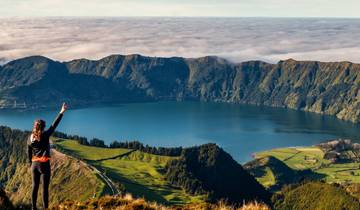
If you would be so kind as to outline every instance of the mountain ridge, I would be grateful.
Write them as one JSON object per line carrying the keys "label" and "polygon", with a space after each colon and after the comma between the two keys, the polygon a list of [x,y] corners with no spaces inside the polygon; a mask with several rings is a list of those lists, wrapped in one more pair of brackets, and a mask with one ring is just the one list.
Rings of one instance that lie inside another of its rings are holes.
{"label": "mountain ridge", "polygon": [[181,101],[190,100],[238,103],[287,108],[336,116],[341,119],[358,123],[360,119],[360,65],[345,61],[337,62],[297,61],[290,59],[273,64],[260,61],[248,61],[240,63],[233,63],[223,58],[212,56],[196,58],[168,57],[150,57],[137,54],[130,55],[111,55],[98,60],[80,59],[64,62],[54,61],[42,56],[33,56],[12,61],[0,67],[0,108],[13,108],[15,104],[23,104],[28,108],[53,107],[61,101],[68,100],[74,106],[87,106],[96,104],[172,100]]}

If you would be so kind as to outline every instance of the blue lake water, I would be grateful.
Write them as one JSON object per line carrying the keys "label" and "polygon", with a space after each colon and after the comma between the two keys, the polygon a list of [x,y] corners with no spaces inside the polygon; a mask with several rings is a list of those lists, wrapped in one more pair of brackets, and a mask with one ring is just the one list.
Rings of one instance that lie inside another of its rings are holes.
{"label": "blue lake water", "polygon": [[[258,151],[281,147],[311,145],[333,138],[350,138],[356,141],[360,141],[360,125],[338,120],[333,117],[304,112],[285,109],[222,103],[182,102],[159,102],[157,103],[136,103],[113,106],[88,108],[69,110],[65,115],[58,129],[63,132],[85,136],[89,138],[95,137],[103,139],[108,143],[114,140],[137,140],[149,145],[160,146],[192,146],[212,142],[216,143],[232,155],[235,159],[241,163],[251,160],[251,154]],[[22,111],[0,110],[0,124],[22,129],[30,130],[34,119],[42,118],[50,125],[58,110]]]}

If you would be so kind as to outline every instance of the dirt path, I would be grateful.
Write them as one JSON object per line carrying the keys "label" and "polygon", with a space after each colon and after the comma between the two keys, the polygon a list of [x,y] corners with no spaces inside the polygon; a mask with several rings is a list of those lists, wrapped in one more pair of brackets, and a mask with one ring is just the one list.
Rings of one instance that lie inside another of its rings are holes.
{"label": "dirt path", "polygon": [[89,164],[87,164],[88,166],[89,167],[98,174],[99,174],[99,175],[108,186],[111,190],[112,191],[112,195],[120,195],[121,193],[120,191],[116,186],[113,181],[102,172],[96,168],[96,167]]}
{"label": "dirt path", "polygon": [[86,163],[88,166],[89,167],[97,173],[98,173],[100,177],[104,180],[112,191],[113,195],[120,195],[121,193],[121,192],[111,179],[104,173],[93,165],[90,163],[97,162],[113,159],[120,158],[128,155],[137,150],[131,150],[127,152],[122,154],[107,158],[100,159],[96,160],[91,160],[83,159],[88,163]]}
{"label": "dirt path", "polygon": [[[84,161],[69,155],[67,155],[61,152],[56,150],[53,148],[52,150],[53,154],[57,156],[60,160],[61,159],[66,157],[75,159],[88,168],[93,171],[100,176],[100,177],[106,184],[111,190],[112,195],[120,195],[121,193],[121,192],[116,186],[114,182],[101,171],[94,166],[89,163],[87,162],[89,161]],[[121,155],[130,154],[129,151],[128,153],[123,154]],[[132,150],[131,152],[133,152]],[[113,156],[112,158],[114,158]]]}
{"label": "dirt path", "polygon": [[294,154],[288,157],[281,161],[286,161],[292,158],[301,153],[301,151],[296,150],[298,151]]}

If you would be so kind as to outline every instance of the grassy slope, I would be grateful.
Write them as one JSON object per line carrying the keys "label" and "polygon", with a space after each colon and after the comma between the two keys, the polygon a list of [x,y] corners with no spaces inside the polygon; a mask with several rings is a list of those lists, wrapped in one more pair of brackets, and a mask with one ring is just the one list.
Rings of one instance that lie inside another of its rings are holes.
{"label": "grassy slope", "polygon": [[57,139],[56,144],[62,147],[67,149],[67,152],[71,152],[73,156],[88,160],[98,160],[102,159],[109,158],[129,152],[131,150],[127,149],[117,148],[118,149],[102,148],[87,146],[78,144],[78,142],[71,140],[66,140],[62,141]]}
{"label": "grassy slope", "polygon": [[175,210],[173,209],[182,210],[231,210],[229,209],[238,210],[269,210],[270,208],[264,204],[254,202],[243,204],[240,207],[236,208],[232,206],[229,206],[222,202],[215,204],[204,203],[190,204],[175,208],[165,206],[155,203],[147,201],[143,199],[135,199],[128,195],[123,197],[119,197],[105,196],[98,199],[90,199],[84,202],[78,202],[68,201],[61,204],[57,206],[55,206],[50,210],[65,210],[63,209],[72,210],[96,210],[94,209],[111,210],[115,209],[122,210]]}
{"label": "grassy slope", "polygon": [[274,175],[271,169],[267,167],[265,170],[265,175],[261,177],[257,178],[257,179],[261,184],[267,188],[275,184],[276,184],[276,180]]}
{"label": "grassy slope", "polygon": [[170,186],[165,180],[164,176],[161,172],[168,161],[175,157],[160,156],[136,151],[119,158],[97,161],[96,160],[107,158],[112,158],[130,151],[126,149],[122,149],[100,148],[81,145],[72,140],[63,140],[61,141],[55,141],[56,145],[69,154],[79,158],[94,160],[92,163],[103,170],[111,178],[123,184],[128,192],[151,201],[155,201],[168,204],[181,204],[201,201],[201,196],[190,196],[181,190]]}
{"label": "grassy slope", "polygon": [[[27,159],[26,148],[27,150],[26,139],[29,137],[30,133],[0,125],[0,181],[1,185],[6,191],[12,202],[21,205],[26,205],[30,204],[31,184],[31,173],[30,166]],[[50,188],[50,204],[53,205],[68,199],[86,200],[87,199],[93,197],[94,194],[98,195],[103,194],[108,190],[105,185],[87,165],[73,158],[71,158],[59,152],[52,150],[51,164],[52,174]],[[40,204],[41,196],[41,186],[39,192],[40,194],[38,200]]]}
{"label": "grassy slope", "polygon": [[[267,151],[257,153],[255,158],[259,158],[269,156],[273,156],[284,162],[286,164],[291,168],[297,170],[310,169],[317,173],[325,175],[322,179],[330,183],[335,182],[340,183],[345,181],[349,181],[357,183],[360,183],[360,174],[359,163],[353,163],[333,164],[329,161],[323,158],[323,152],[319,148],[315,147],[300,147],[298,148],[285,148],[275,149]],[[267,182],[272,179],[270,173],[267,173],[266,177],[258,177],[258,180]]]}
{"label": "grassy slope", "polygon": [[[95,194],[97,198],[107,190],[105,185],[86,165],[79,161],[68,157],[63,154],[53,150],[51,163],[52,167],[52,180],[50,186],[50,205],[55,204],[70,199],[75,199],[82,201],[91,198]],[[5,189],[9,192],[10,198],[15,204],[20,203],[29,203],[31,195],[31,177],[30,168],[28,164],[19,163],[13,177],[8,181]],[[38,205],[41,206],[41,187],[39,193]]]}
{"label": "grassy slope", "polygon": [[271,190],[276,190],[284,184],[290,183],[298,179],[296,171],[287,166],[286,164],[276,158],[272,156],[267,156],[260,158],[258,158],[245,164],[244,167],[251,174],[256,177],[260,183],[267,188]]}
{"label": "grassy slope", "polygon": [[337,210],[339,209],[356,210],[360,209],[360,203],[355,198],[351,196],[343,189],[339,187],[332,185],[324,183],[318,182],[309,182],[311,183],[306,183],[294,188],[289,188],[282,191],[275,201],[274,205],[275,209],[280,210],[286,210],[290,209],[295,210],[311,209],[316,210],[325,210],[332,209]]}

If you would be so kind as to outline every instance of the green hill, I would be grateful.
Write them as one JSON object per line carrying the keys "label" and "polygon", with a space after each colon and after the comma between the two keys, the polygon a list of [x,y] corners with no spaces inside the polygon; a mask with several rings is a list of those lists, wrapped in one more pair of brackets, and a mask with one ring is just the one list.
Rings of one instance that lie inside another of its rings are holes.
{"label": "green hill", "polygon": [[271,156],[263,156],[265,157],[258,158],[245,164],[244,168],[258,180],[264,186],[271,191],[277,191],[281,189],[284,185],[302,182],[304,180],[315,180],[322,179],[326,175],[317,173],[310,169],[297,169],[291,168],[282,161],[281,161],[275,157]]}
{"label": "green hill", "polygon": [[[196,203],[208,201],[215,202],[219,200],[224,199],[234,203],[242,203],[244,200],[251,201],[255,199],[269,203],[270,198],[270,194],[229,155],[220,148],[214,144],[210,144],[189,148],[183,149],[180,156],[172,156],[156,155],[135,150],[112,148],[91,147],[80,144],[73,140],[60,139],[54,141],[57,147],[62,151],[70,155],[83,159],[87,159],[87,162],[95,166],[114,181],[123,185],[126,191],[137,197],[143,197],[147,200],[171,205],[176,204]],[[102,159],[98,159],[90,158],[86,151],[92,151],[93,154],[101,153]]]}
{"label": "green hill", "polygon": [[305,179],[306,178],[322,180],[329,183],[344,183],[349,182],[356,183],[360,183],[360,174],[359,163],[353,162],[338,163],[334,163],[329,160],[324,158],[324,152],[318,147],[314,146],[310,147],[282,148],[256,153],[256,158],[260,158],[272,156],[280,160],[290,168],[293,170],[310,170],[314,173],[308,173],[304,174]]}
{"label": "green hill", "polygon": [[102,171],[115,182],[124,187],[126,192],[128,192],[137,197],[143,197],[147,200],[167,204],[183,204],[191,202],[202,202],[204,199],[202,195],[196,196],[192,196],[177,187],[172,186],[167,182],[164,174],[166,165],[169,160],[176,158],[175,157],[155,155],[129,149],[117,148],[105,148],[82,145],[73,140],[59,139],[54,141],[58,149],[69,155],[82,159],[95,166],[101,171]]}
{"label": "green hill", "polygon": [[215,144],[207,144],[199,146],[187,148],[182,151],[180,158],[169,161],[166,167],[166,177],[169,182],[184,189],[185,191],[196,195],[206,193],[211,201],[216,201],[224,199],[231,203],[240,203],[247,201],[258,200],[266,203],[270,203],[270,193],[267,191],[249,174],[227,153]]}
{"label": "green hill", "polygon": [[[9,198],[15,205],[28,204],[30,203],[31,193],[31,176],[29,163],[26,159],[26,140],[30,133],[2,126],[0,126],[0,155],[1,159],[0,168],[0,184],[8,193]],[[98,176],[95,172],[84,163],[76,159],[71,158],[59,152],[52,150],[52,157],[51,161],[52,173],[52,180],[49,189],[51,193],[50,200],[51,205],[70,199],[85,200],[94,196],[98,197],[99,196],[105,194],[108,190],[105,184]]]}
{"label": "green hill", "polygon": [[285,184],[293,183],[299,180],[299,177],[296,171],[292,169],[285,164],[283,162],[272,156],[267,156],[269,157],[264,157],[256,159],[245,164],[244,167],[247,171],[255,177],[257,177],[257,180],[261,183],[266,187],[270,189],[278,189]]}
{"label": "green hill", "polygon": [[339,210],[343,209],[350,210],[356,210],[360,209],[360,205],[359,201],[355,198],[349,195],[345,190],[340,187],[324,183],[318,182],[309,182],[301,185],[287,188],[284,189],[273,197],[274,205],[275,209],[280,210],[286,210],[290,209],[295,210],[302,210],[306,209],[317,210],[330,210],[328,209]]}

